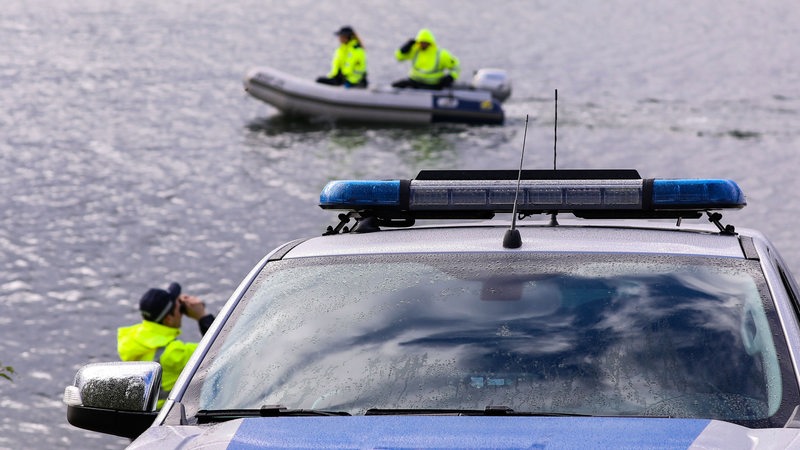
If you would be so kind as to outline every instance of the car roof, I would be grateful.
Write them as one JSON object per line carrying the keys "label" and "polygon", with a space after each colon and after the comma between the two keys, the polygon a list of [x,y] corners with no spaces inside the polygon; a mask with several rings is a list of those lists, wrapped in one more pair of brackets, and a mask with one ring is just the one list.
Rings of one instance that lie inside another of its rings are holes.
{"label": "car roof", "polygon": [[[692,224],[689,228],[676,226],[674,221],[668,223],[636,220],[588,221],[583,219],[565,220],[559,219],[559,226],[537,224],[527,225],[520,222],[517,227],[521,234],[522,246],[518,249],[505,249],[502,244],[504,234],[508,228],[508,223],[496,220],[477,223],[418,226],[411,228],[388,228],[372,233],[347,233],[314,238],[304,241],[285,253],[284,258],[297,258],[321,256],[415,253],[490,252],[558,252],[667,254],[743,258],[744,254],[737,235],[721,233],[716,228]],[[752,230],[739,231],[757,239],[764,239],[760,234]]]}

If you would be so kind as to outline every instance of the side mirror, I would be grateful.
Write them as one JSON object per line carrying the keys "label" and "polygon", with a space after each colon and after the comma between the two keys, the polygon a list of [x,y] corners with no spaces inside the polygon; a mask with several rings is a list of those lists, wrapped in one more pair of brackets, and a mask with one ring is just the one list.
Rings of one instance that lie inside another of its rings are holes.
{"label": "side mirror", "polygon": [[67,420],[74,426],[85,429],[134,439],[152,424],[158,414],[156,410],[161,380],[162,369],[158,363],[147,361],[144,362],[129,362],[95,363],[84,366],[77,372],[73,384],[65,388],[63,401],[67,406]]}

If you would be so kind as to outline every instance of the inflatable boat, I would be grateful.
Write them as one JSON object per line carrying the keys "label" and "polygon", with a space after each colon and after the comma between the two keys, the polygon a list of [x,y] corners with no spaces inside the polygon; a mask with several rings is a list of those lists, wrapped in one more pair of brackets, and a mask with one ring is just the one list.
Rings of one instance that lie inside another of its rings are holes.
{"label": "inflatable boat", "polygon": [[502,124],[505,118],[501,103],[511,95],[511,83],[505,71],[498,69],[481,69],[476,72],[470,84],[456,84],[451,88],[439,90],[404,89],[382,86],[359,89],[325,85],[269,68],[264,67],[251,70],[244,78],[244,88],[250,95],[271,105],[286,115],[350,122],[374,122],[404,124],[420,124],[440,122],[451,122],[477,124]]}

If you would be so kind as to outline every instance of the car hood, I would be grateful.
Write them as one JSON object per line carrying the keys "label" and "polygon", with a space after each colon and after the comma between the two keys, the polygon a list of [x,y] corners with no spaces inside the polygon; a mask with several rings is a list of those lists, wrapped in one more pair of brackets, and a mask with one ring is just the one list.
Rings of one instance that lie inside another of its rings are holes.
{"label": "car hood", "polygon": [[800,429],[751,429],[720,421],[692,419],[552,417],[423,416],[356,416],[352,417],[302,417],[237,419],[215,425],[193,426],[153,426],[130,445],[129,449],[153,448],[210,449],[302,448],[487,448],[510,449],[531,448],[546,449],[599,448],[654,448],[665,449],[708,448],[742,449],[747,448],[800,448]]}

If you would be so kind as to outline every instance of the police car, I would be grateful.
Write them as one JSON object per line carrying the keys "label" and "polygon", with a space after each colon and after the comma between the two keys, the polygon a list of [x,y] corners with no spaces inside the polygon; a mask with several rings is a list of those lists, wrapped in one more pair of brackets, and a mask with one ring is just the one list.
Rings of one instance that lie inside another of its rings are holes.
{"label": "police car", "polygon": [[800,446],[800,421],[798,287],[776,250],[762,234],[726,224],[720,211],[745,207],[745,196],[734,181],[717,179],[642,179],[635,170],[562,170],[554,171],[423,171],[413,180],[331,181],[320,194],[320,207],[340,213],[323,236],[289,242],[268,254],[234,292],[207,334],[161,410],[156,412],[161,368],[154,362],[91,364],[82,368],[64,394],[69,422],[78,427],[133,438],[131,448],[721,448],[787,448]]}

